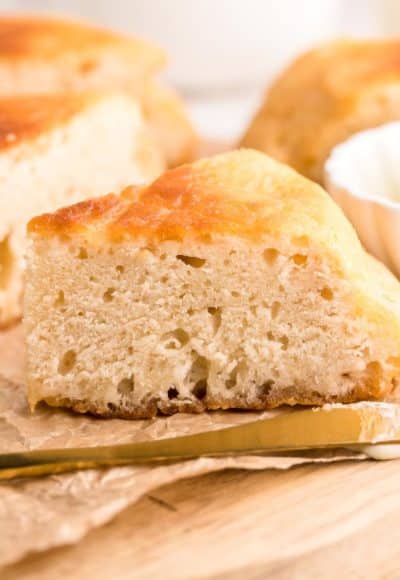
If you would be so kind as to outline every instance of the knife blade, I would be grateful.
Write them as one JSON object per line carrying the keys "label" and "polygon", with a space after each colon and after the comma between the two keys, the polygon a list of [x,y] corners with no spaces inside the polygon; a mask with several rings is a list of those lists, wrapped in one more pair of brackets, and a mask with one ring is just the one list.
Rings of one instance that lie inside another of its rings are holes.
{"label": "knife blade", "polygon": [[134,464],[141,465],[181,461],[205,456],[218,457],[239,455],[272,454],[327,448],[368,445],[376,443],[392,443],[400,441],[400,405],[376,404],[334,405],[317,408],[294,410],[280,413],[276,417],[256,420],[236,426],[189,435],[142,442],[113,445],[76,448],[33,450],[0,455],[0,481],[20,477],[30,477],[79,469]]}

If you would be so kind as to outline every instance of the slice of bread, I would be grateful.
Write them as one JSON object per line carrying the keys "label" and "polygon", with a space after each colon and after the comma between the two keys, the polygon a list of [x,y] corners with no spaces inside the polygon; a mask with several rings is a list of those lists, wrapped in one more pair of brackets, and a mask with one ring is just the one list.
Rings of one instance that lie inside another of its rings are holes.
{"label": "slice of bread", "polygon": [[263,409],[284,404],[319,405],[328,402],[346,402],[385,399],[398,387],[400,376],[400,284],[387,270],[364,251],[351,225],[323,189],[255,150],[240,150],[170,170],[146,188],[128,188],[119,195],[109,195],[33,219],[29,224],[30,240],[24,315],[27,338],[29,399],[32,407],[40,401],[106,416],[149,417],[155,414],[230,408]]}
{"label": "slice of bread", "polygon": [[35,215],[97,195],[102,195],[135,181],[143,182],[152,179],[163,171],[164,165],[158,146],[154,142],[143,120],[139,107],[134,99],[125,94],[87,94],[0,98],[0,327],[21,316],[22,277],[26,222]]}
{"label": "slice of bread", "polygon": [[323,183],[323,166],[333,147],[355,133],[400,118],[400,40],[369,41],[361,40],[349,40],[330,43],[316,48],[299,57],[277,80],[269,90],[261,107],[246,132],[241,142],[242,146],[258,149],[291,166],[304,175],[318,182]]}
{"label": "slice of bread", "polygon": [[197,138],[186,113],[182,100],[173,92],[157,85],[152,77],[164,66],[166,59],[163,51],[150,43],[72,20],[64,20],[47,17],[17,16],[1,16],[0,21],[0,94],[8,95],[42,93],[74,92],[112,89],[128,91],[141,101],[147,119],[160,143],[168,164],[175,165],[193,158],[197,144]]}

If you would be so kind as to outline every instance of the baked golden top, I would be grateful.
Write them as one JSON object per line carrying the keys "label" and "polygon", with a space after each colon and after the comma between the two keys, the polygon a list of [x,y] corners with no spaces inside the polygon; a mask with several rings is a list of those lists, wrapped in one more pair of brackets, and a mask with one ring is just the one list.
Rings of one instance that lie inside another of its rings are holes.
{"label": "baked golden top", "polygon": [[0,97],[0,152],[25,142],[31,141],[47,131],[67,123],[70,119],[95,103],[107,97],[107,93],[93,93],[77,94],[69,93],[67,94],[41,95],[6,97]]}
{"label": "baked golden top", "polygon": [[[165,56],[162,50],[142,40],[132,38],[81,22],[70,20],[64,20],[47,17],[27,16],[4,16],[0,18],[0,59],[48,61],[55,61],[71,55],[80,55],[89,57],[93,54],[110,51],[119,53],[150,72],[160,67],[165,62]],[[86,66],[90,66],[89,60]]]}
{"label": "baked golden top", "polygon": [[333,146],[357,131],[400,117],[400,41],[383,41],[343,41],[331,43],[312,50],[301,56],[280,76],[267,93],[264,103],[252,122],[242,141],[242,145],[259,149],[292,166],[305,175],[321,182],[323,163]]}
{"label": "baked golden top", "polygon": [[339,235],[346,231],[357,240],[352,229],[338,208],[321,188],[263,154],[252,150],[240,150],[204,159],[169,170],[147,187],[141,188],[132,187],[125,190],[119,195],[111,194],[105,197],[89,200],[34,219],[30,222],[29,231],[47,234],[85,234],[118,240],[122,237],[146,236],[160,240],[169,239],[182,239],[191,235],[206,238],[213,234],[228,234],[256,238],[266,234],[272,235],[293,234],[301,235],[323,231],[328,236],[336,222],[340,222]]}
{"label": "baked golden top", "polygon": [[333,95],[340,96],[355,93],[361,88],[377,82],[399,80],[400,76],[400,41],[396,40],[373,41],[351,40],[343,40],[330,43],[310,51],[299,58],[292,66],[297,69],[299,76],[301,72],[316,81],[318,76],[323,75],[319,79],[322,86],[325,82]]}

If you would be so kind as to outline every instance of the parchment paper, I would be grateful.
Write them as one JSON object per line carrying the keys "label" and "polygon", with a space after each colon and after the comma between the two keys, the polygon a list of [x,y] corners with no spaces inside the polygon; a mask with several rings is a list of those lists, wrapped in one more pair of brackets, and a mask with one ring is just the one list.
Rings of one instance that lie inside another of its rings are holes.
{"label": "parchment paper", "polygon": [[[229,468],[256,469],[285,469],[307,462],[328,462],[346,459],[364,459],[365,455],[344,450],[339,452],[318,452],[276,457],[254,456],[235,458],[202,458],[165,466],[149,467],[126,467],[103,470],[91,470],[42,478],[9,482],[0,485],[0,566],[16,561],[30,552],[41,551],[57,546],[77,542],[91,529],[107,522],[127,506],[154,488],[184,478]],[[27,406],[23,381],[24,352],[22,330],[18,327],[0,335],[0,453],[33,449],[104,445],[168,437],[216,429],[275,415],[275,413],[241,413],[227,412],[192,415],[184,414],[142,421],[104,420],[43,407],[32,415]]]}

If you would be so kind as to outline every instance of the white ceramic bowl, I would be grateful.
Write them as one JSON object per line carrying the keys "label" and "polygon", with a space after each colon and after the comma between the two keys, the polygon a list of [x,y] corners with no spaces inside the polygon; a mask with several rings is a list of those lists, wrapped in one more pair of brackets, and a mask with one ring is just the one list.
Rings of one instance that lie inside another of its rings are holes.
{"label": "white ceramic bowl", "polygon": [[400,122],[393,122],[358,133],[333,149],[325,165],[325,186],[335,200],[342,208],[356,229],[363,244],[369,251],[388,266],[400,278]]}

